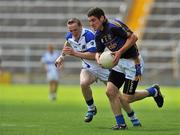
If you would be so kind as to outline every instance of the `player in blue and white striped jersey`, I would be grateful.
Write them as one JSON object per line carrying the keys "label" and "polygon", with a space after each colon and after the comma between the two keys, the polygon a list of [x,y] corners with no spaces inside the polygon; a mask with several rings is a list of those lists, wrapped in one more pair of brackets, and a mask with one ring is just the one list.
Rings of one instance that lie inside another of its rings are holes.
{"label": "player in blue and white striped jersey", "polygon": [[49,82],[49,99],[52,100],[56,100],[56,95],[58,86],[59,74],[59,70],[55,67],[54,63],[57,58],[59,57],[60,53],[59,51],[55,51],[53,46],[54,45],[50,44],[48,46],[48,51],[44,53],[41,59],[42,64],[43,63],[46,73],[47,77],[47,81]]}
{"label": "player in blue and white striped jersey", "polygon": [[105,83],[107,82],[109,74],[109,70],[108,69],[104,69],[97,64],[95,60],[96,46],[95,44],[94,33],[90,30],[82,27],[80,20],[76,18],[71,18],[73,19],[68,20],[67,25],[69,31],[66,36],[66,42],[65,42],[63,50],[62,49],[63,54],[56,61],[56,66],[59,67],[63,64],[64,56],[65,55],[69,55],[80,58],[82,62],[82,67],[80,75],[80,84],[82,92],[83,95],[85,100],[88,107],[88,111],[85,117],[84,121],[86,122],[90,122],[93,118],[97,111],[96,108],[93,98],[91,89],[90,85],[95,82],[96,82],[98,78],[100,80]]}

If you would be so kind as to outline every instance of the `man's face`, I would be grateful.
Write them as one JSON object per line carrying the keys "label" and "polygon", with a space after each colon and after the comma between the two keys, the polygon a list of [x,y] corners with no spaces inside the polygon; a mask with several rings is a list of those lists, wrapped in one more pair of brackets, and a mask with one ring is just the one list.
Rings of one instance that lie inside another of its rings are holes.
{"label": "man's face", "polygon": [[90,16],[89,18],[88,16],[88,20],[91,27],[96,31],[96,30],[100,30],[102,28],[102,24],[104,22],[100,20],[103,20],[102,16],[99,20],[98,18],[94,16]]}
{"label": "man's face", "polygon": [[80,37],[81,32],[82,28],[82,26],[80,26],[76,23],[71,23],[73,24],[69,24],[67,25],[69,32],[73,33],[72,34],[76,39]]}
{"label": "man's face", "polygon": [[54,48],[52,44],[49,44],[48,46],[48,50],[51,54],[52,52],[53,54]]}

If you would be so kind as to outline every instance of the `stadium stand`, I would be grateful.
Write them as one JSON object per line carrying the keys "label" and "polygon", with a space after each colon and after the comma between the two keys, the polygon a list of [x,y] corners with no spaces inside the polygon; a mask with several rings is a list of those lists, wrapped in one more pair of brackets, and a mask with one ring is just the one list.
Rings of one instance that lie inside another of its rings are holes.
{"label": "stadium stand", "polygon": [[180,83],[178,80],[179,80],[179,60],[180,54],[179,56],[180,48],[180,22],[180,15],[179,17],[180,11],[180,1],[178,0],[156,0],[153,4],[151,8],[151,12],[147,19],[147,24],[144,30],[142,31],[144,32],[141,44],[142,46],[142,50],[143,56],[145,59],[146,64],[145,69],[145,78],[149,78],[147,80],[151,82],[157,80],[157,81],[161,80],[163,82],[162,83],[171,85]]}
{"label": "stadium stand", "polygon": [[[104,8],[108,15],[112,18],[117,17],[121,19],[126,12],[127,7],[126,2],[117,0],[110,0],[112,1],[105,0],[101,1],[93,0],[88,1],[78,0],[79,1],[71,0],[66,1],[64,0],[12,0],[14,1],[6,0],[0,0],[0,55],[3,61],[2,66],[7,70],[13,73],[13,82],[36,83],[45,81],[45,77],[37,77],[37,73],[40,74],[43,72],[41,67],[40,58],[46,49],[48,43],[51,43],[55,45],[56,49],[61,49],[63,44],[66,30],[66,23],[67,19],[73,17],[77,17],[82,20],[83,24],[86,26],[88,26],[86,15],[87,10],[92,7],[97,6]],[[81,65],[78,59],[70,58],[68,56],[63,73],[65,77],[70,76],[69,78],[73,78],[70,74],[80,71],[78,70]],[[75,79],[77,82],[76,75]]]}
{"label": "stadium stand", "polygon": [[[86,13],[89,8],[96,6],[102,7],[105,11],[108,17],[113,18],[115,17],[125,21],[129,15],[128,12],[133,6],[133,2],[141,1],[139,0],[95,0],[84,1],[82,0],[38,0],[0,0],[0,56],[2,59],[2,68],[12,73],[12,82],[19,83],[41,83],[46,81],[41,67],[40,58],[46,49],[48,43],[51,43],[55,45],[56,49],[61,49],[63,44],[66,30],[66,22],[69,17],[77,17],[81,19],[84,25],[88,27],[88,21],[87,23]],[[142,38],[139,43],[141,50],[143,56],[146,64],[145,68],[144,81],[150,83],[156,81],[158,82],[162,80],[162,84],[180,84],[179,70],[180,44],[180,0],[154,0],[154,3],[150,6],[151,11],[149,15],[140,17],[139,22],[145,22],[146,27],[140,27],[139,30],[142,35],[140,37]],[[80,62],[79,60],[68,56],[66,59],[65,67],[61,75],[62,80],[60,81],[63,83],[69,82],[74,83],[78,82],[77,78],[79,74]]]}

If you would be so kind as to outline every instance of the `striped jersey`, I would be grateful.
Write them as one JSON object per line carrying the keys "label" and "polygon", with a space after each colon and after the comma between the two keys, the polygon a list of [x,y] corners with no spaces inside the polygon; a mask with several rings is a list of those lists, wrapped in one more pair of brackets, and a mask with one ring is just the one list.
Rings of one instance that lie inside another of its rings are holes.
{"label": "striped jersey", "polygon": [[[75,51],[82,52],[89,52],[96,53],[96,46],[95,41],[94,34],[91,30],[84,28],[83,27],[79,40],[77,41],[75,41],[75,39],[72,34],[73,33],[69,32],[66,35],[66,39],[67,41]],[[81,59],[82,61],[82,67],[85,68],[100,68],[100,67],[96,62],[95,60]]]}

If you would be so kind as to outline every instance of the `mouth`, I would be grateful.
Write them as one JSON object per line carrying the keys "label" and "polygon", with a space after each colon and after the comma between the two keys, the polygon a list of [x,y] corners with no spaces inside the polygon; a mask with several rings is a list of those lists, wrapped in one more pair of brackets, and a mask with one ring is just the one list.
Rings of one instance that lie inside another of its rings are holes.
{"label": "mouth", "polygon": [[91,27],[94,29],[96,29],[96,27],[94,26]]}

